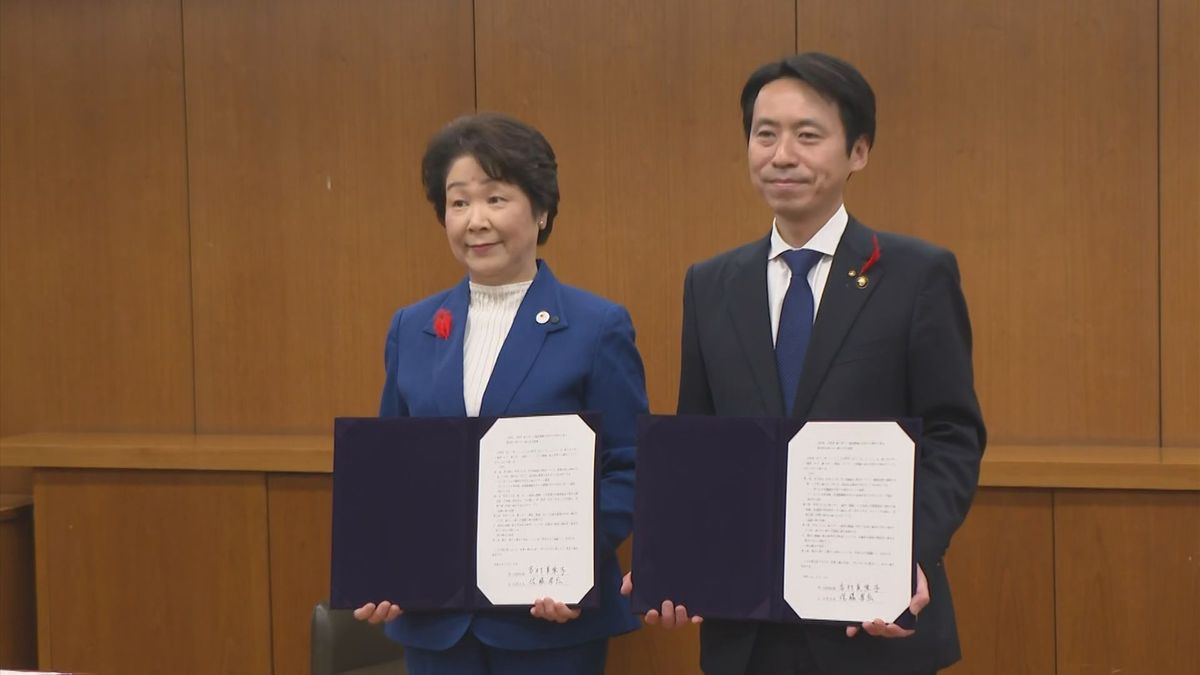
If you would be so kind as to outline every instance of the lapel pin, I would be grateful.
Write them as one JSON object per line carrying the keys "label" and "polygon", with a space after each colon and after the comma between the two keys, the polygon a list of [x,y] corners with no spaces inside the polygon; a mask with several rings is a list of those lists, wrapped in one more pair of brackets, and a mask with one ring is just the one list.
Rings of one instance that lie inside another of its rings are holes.
{"label": "lapel pin", "polygon": [[539,324],[546,324],[550,320],[550,316],[548,312],[543,310],[537,313],[535,317],[535,321]]}
{"label": "lapel pin", "polygon": [[[873,249],[871,254],[861,267],[857,274],[856,284],[860,289],[866,288],[869,282],[867,271],[879,261],[880,257],[880,248],[877,235],[872,234],[872,245]],[[856,272],[852,269],[848,275],[853,278],[856,276]]]}
{"label": "lapel pin", "polygon": [[852,278],[856,277],[857,273],[856,269],[851,269],[848,271],[848,275],[851,279]]}

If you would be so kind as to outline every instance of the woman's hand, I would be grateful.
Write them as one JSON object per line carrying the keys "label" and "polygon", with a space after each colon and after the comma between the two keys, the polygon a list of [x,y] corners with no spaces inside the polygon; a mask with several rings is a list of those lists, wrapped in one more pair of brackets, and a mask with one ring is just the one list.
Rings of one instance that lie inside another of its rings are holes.
{"label": "woman's hand", "polygon": [[580,617],[580,610],[569,608],[566,604],[554,601],[552,598],[536,598],[530,611],[531,615],[537,618],[558,623],[565,623]]}
{"label": "woman's hand", "polygon": [[399,616],[404,612],[399,607],[387,601],[383,601],[377,605],[374,603],[368,603],[354,610],[353,615],[355,619],[362,621],[366,621],[371,624],[377,624],[385,622],[390,622]]}

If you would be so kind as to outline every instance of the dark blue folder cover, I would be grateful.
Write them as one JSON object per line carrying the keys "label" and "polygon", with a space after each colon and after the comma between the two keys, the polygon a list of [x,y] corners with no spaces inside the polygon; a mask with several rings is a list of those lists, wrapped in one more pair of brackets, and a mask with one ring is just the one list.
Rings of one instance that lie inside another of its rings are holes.
{"label": "dark blue folder cover", "polygon": [[[476,521],[478,501],[479,441],[497,418],[335,418],[334,429],[333,507],[330,606],[340,610],[387,599],[408,611],[472,611],[503,607],[492,605],[476,587]],[[597,433],[596,460],[598,468],[600,417],[586,412],[578,416]],[[578,605],[584,607],[598,606],[598,596],[594,587]],[[598,470],[593,495],[599,496]]]}
{"label": "dark blue folder cover", "polygon": [[[633,549],[634,590],[631,603],[636,614],[659,608],[665,598],[686,606],[690,614],[711,618],[788,623],[810,620],[796,615],[783,597],[784,519],[788,441],[804,426],[804,421],[787,418],[751,418],[649,415],[639,418]],[[903,419],[897,423],[917,445],[914,461],[919,454],[920,420]],[[902,626],[915,626],[915,618],[906,611],[895,621]],[[914,562],[913,590],[916,585]]]}

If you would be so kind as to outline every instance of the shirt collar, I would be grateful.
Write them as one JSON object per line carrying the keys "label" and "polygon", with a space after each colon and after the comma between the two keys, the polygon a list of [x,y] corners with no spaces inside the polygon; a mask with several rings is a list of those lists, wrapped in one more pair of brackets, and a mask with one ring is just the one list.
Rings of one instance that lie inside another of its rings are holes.
{"label": "shirt collar", "polygon": [[[833,256],[848,223],[848,215],[843,203],[830,218],[801,248],[819,251],[826,256]],[[786,251],[796,248],[788,244],[782,237],[777,228],[777,224],[773,219],[768,260],[773,260]]]}

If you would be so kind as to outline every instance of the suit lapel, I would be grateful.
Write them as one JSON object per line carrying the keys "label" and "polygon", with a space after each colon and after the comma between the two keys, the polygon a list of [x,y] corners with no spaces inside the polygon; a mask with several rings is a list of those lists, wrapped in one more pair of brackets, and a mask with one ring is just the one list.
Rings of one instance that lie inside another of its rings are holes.
{"label": "suit lapel", "polygon": [[[466,416],[463,392],[463,348],[469,297],[468,281],[466,278],[448,292],[442,304],[423,329],[435,342],[432,373],[432,386],[438,412],[444,416]],[[443,309],[450,313],[452,323],[450,336],[446,340],[438,337],[433,326],[433,317]]]}
{"label": "suit lapel", "polygon": [[750,372],[761,395],[765,414],[771,416],[783,416],[784,406],[774,352],[767,289],[767,266],[770,241],[768,236],[757,245],[747,248],[744,255],[737,261],[728,281],[730,289],[728,309],[735,330],[749,365]]}
{"label": "suit lapel", "polygon": [[871,231],[851,216],[833,259],[821,300],[808,349],[792,415],[802,418],[807,418],[817,392],[831,365],[832,361],[863,306],[882,281],[886,266],[877,263],[869,272],[870,283],[861,289],[856,283],[857,279],[849,276],[850,269],[857,271],[871,254],[873,248]]}
{"label": "suit lapel", "polygon": [[[512,325],[499,354],[481,403],[480,414],[484,416],[499,416],[505,414],[516,391],[526,378],[536,359],[548,334],[567,328],[568,322],[562,306],[559,284],[547,265],[539,259],[537,273],[518,309]],[[540,312],[545,312],[548,316],[546,321],[539,323],[537,319]]]}

